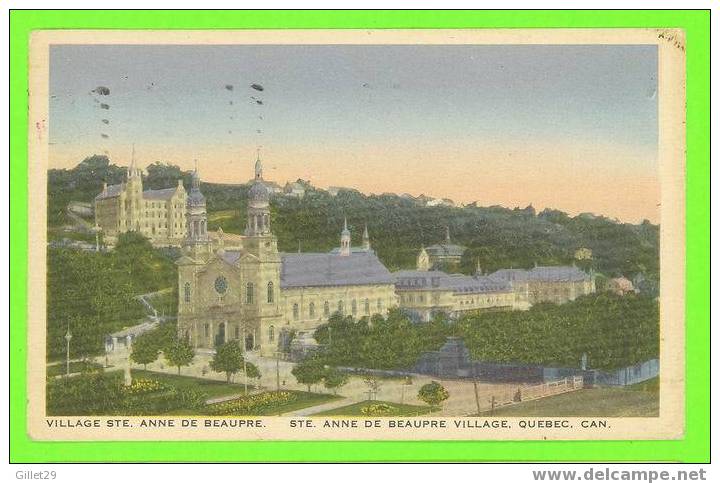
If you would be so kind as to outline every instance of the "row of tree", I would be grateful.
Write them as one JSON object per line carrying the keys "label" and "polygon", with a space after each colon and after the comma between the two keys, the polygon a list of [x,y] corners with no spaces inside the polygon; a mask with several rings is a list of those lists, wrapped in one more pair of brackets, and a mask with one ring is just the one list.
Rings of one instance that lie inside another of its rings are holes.
{"label": "row of tree", "polygon": [[563,305],[539,304],[526,311],[471,312],[454,323],[440,316],[425,324],[414,324],[399,310],[391,310],[387,317],[375,316],[358,320],[336,314],[315,332],[315,338],[324,347],[317,356],[320,364],[377,369],[411,369],[423,352],[440,349],[448,336],[462,337],[473,359],[494,362],[512,362],[567,367],[579,367],[584,353],[590,367],[609,370],[634,364],[658,357],[659,351],[659,304],[654,298],[634,295],[619,296],[611,293],[599,293],[582,297]]}
{"label": "row of tree", "polygon": [[[326,251],[337,246],[340,229],[345,216],[358,242],[364,225],[368,223],[374,249],[390,270],[414,267],[419,248],[444,240],[446,226],[450,226],[453,242],[468,247],[458,270],[472,274],[478,262],[484,270],[514,267],[530,267],[536,264],[552,265],[572,263],[577,248],[592,249],[592,259],[580,263],[613,277],[623,275],[632,278],[639,274],[650,280],[657,280],[659,265],[659,227],[646,221],[640,224],[621,223],[601,216],[583,215],[572,217],[558,210],[546,209],[538,213],[530,206],[526,208],[481,207],[474,205],[459,208],[444,206],[428,207],[418,200],[392,194],[366,195],[353,190],[342,190],[335,196],[306,184],[306,194],[303,198],[275,197],[271,204],[272,223],[282,251]],[[60,223],[68,201],[91,201],[101,189],[102,182],[115,183],[123,179],[124,169],[111,164],[105,156],[92,156],[71,170],[49,170],[49,225]],[[234,185],[203,183],[201,187],[206,197],[211,220],[209,229],[222,227],[225,232],[241,233],[244,228],[248,185]],[[172,165],[154,163],[148,167],[144,183],[147,188],[173,187],[181,177],[189,189],[190,173]],[[227,215],[212,221],[212,213],[220,211]]]}
{"label": "row of tree", "polygon": [[86,252],[68,249],[49,248],[47,262],[47,358],[54,359],[65,356],[66,347],[64,337],[68,330],[72,333],[71,348],[71,358],[79,358],[102,354],[105,338],[111,333],[140,322],[148,313],[136,297],[141,294],[175,286],[177,282],[176,267],[172,260],[153,248],[146,238],[131,232],[120,236],[115,250],[108,252]]}

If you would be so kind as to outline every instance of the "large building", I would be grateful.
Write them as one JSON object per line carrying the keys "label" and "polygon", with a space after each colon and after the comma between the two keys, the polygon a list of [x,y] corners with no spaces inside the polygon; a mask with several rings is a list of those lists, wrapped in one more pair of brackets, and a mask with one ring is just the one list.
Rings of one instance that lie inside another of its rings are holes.
{"label": "large building", "polygon": [[576,266],[537,266],[529,270],[521,269],[502,269],[490,274],[488,278],[501,282],[510,282],[518,295],[518,303],[530,306],[538,303],[549,302],[560,304],[573,300],[580,296],[595,292],[595,285],[593,273],[588,274]]}
{"label": "large building", "polygon": [[496,280],[478,274],[474,276],[459,274],[448,274],[442,271],[408,270],[394,273],[396,290],[401,308],[416,321],[428,322],[436,315],[443,314],[456,318],[469,311],[486,310],[509,310],[526,308],[518,298],[512,284],[506,281]]}
{"label": "large building", "polygon": [[277,247],[277,239],[272,232],[269,203],[270,191],[263,179],[262,164],[259,158],[256,162],[254,183],[249,192],[246,229],[242,237],[234,236],[233,247],[225,245],[226,235],[220,232],[216,238],[211,238],[207,231],[207,217],[204,198],[199,189],[199,180],[196,172],[188,201],[188,233],[184,244],[184,256],[177,261],[179,282],[178,328],[180,336],[188,337],[194,347],[211,349],[227,340],[239,340],[246,350],[258,350],[265,355],[274,354],[284,334],[294,331],[312,331],[336,312],[360,317],[387,313],[388,309],[397,305],[393,277],[372,250],[366,228],[361,247],[352,247],[351,234],[346,223],[341,233],[339,248],[327,253],[279,253]]}
{"label": "large building", "polygon": [[446,236],[443,242],[422,248],[417,258],[417,269],[421,271],[432,270],[441,270],[447,268],[455,268],[459,266],[463,255],[465,251],[465,247],[452,243],[450,236],[450,232],[449,227],[446,227]]}
{"label": "large building", "polygon": [[102,192],[96,196],[94,202],[95,222],[102,232],[105,243],[113,245],[120,234],[130,231],[135,231],[147,237],[155,246],[180,246],[186,234],[186,192],[180,179],[176,187],[157,190],[143,190],[141,170],[136,167],[133,159],[127,173],[126,180],[119,184],[109,186],[104,183]]}

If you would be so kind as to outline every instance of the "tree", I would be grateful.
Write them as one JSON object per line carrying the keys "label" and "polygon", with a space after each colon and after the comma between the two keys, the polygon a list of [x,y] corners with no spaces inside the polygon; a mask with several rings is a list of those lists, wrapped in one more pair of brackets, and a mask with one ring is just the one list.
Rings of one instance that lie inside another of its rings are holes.
{"label": "tree", "polygon": [[172,366],[177,367],[178,373],[179,375],[182,366],[188,366],[194,358],[195,354],[194,348],[190,344],[188,338],[182,338],[180,339],[176,339],[170,346],[165,349],[164,356],[168,363]]}
{"label": "tree", "polygon": [[143,365],[144,369],[147,369],[147,364],[151,363],[157,360],[160,352],[158,345],[148,334],[144,334],[135,338],[132,344],[130,357],[133,362]]}
{"label": "tree", "polygon": [[226,373],[226,379],[229,384],[232,375],[240,371],[243,367],[243,362],[244,360],[242,348],[237,340],[232,340],[226,342],[218,347],[214,356],[210,364],[211,369],[216,372],[222,372]]}
{"label": "tree", "polygon": [[324,387],[333,390],[333,394],[337,394],[337,390],[348,382],[348,376],[344,373],[335,368],[328,368],[325,372],[323,380],[324,380]]}
{"label": "tree", "polygon": [[449,397],[449,393],[442,385],[435,381],[433,381],[421,387],[418,393],[418,398],[430,406],[438,406]]}
{"label": "tree", "polygon": [[311,392],[311,387],[312,385],[320,382],[323,378],[325,374],[325,369],[321,362],[313,358],[308,358],[296,365],[291,372],[296,379],[300,384],[304,384],[308,386],[308,392]]}
{"label": "tree", "polygon": [[251,379],[256,379],[255,385],[259,387],[260,385],[261,373],[256,365],[246,361],[245,366],[246,376]]}

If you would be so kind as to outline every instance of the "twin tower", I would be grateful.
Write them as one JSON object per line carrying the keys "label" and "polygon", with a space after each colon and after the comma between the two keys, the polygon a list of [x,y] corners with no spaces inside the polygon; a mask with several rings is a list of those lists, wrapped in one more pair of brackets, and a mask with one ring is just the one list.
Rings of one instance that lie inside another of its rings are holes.
{"label": "twin tower", "polygon": [[[244,235],[249,238],[266,237],[272,238],[270,215],[270,190],[263,180],[263,168],[261,160],[258,155],[255,165],[254,182],[248,193],[247,220]],[[192,173],[192,184],[187,203],[187,220],[188,226],[187,235],[184,245],[191,253],[200,254],[209,254],[211,241],[207,231],[207,217],[206,200],[200,189],[200,181],[197,167]],[[344,256],[349,256],[353,250],[351,243],[351,233],[347,225],[347,219],[345,219],[343,229],[341,233],[339,255]],[[364,227],[361,251],[371,251],[370,241],[367,226]]]}

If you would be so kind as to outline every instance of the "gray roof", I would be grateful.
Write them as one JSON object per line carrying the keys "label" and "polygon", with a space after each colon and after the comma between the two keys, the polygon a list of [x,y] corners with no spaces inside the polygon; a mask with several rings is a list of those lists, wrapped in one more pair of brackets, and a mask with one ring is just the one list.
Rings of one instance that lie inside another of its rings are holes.
{"label": "gray roof", "polygon": [[465,247],[454,244],[448,243],[442,243],[438,244],[432,245],[425,248],[426,252],[431,256],[454,256],[458,257],[462,256],[465,250]]}
{"label": "gray roof", "polygon": [[544,267],[535,267],[529,270],[519,269],[501,269],[489,275],[489,277],[496,280],[517,281],[563,282],[570,281],[581,281],[588,280],[590,276],[579,268],[572,266],[548,266]]}
{"label": "gray roof", "polygon": [[444,291],[451,290],[454,294],[467,293],[481,293],[502,292],[511,290],[512,288],[509,282],[501,280],[496,280],[486,276],[471,276],[460,274],[450,274],[440,271],[427,271],[405,270],[393,273],[396,288],[400,290],[440,290]]}
{"label": "gray roof", "polygon": [[[363,253],[368,251],[363,248],[363,247],[351,247],[351,253]],[[330,253],[337,254],[339,254],[341,249],[339,248],[341,247],[337,247],[333,249],[332,249]],[[371,249],[370,248],[369,252],[373,253],[375,252]]]}
{"label": "gray roof", "polygon": [[238,250],[226,250],[218,254],[222,259],[229,264],[234,265],[238,262],[242,254],[242,252]]}
{"label": "gray roof", "polygon": [[170,188],[155,190],[147,190],[143,192],[143,199],[160,200],[167,200],[171,198],[178,188],[174,187]]}
{"label": "gray roof", "polygon": [[393,277],[373,252],[366,252],[353,252],[346,257],[335,253],[297,253],[281,255],[282,264],[280,282],[281,288],[362,285],[393,284]]}
{"label": "gray roof", "polygon": [[119,196],[122,190],[122,184],[118,184],[114,185],[108,185],[106,190],[102,192],[95,197],[96,200],[111,198]]}

